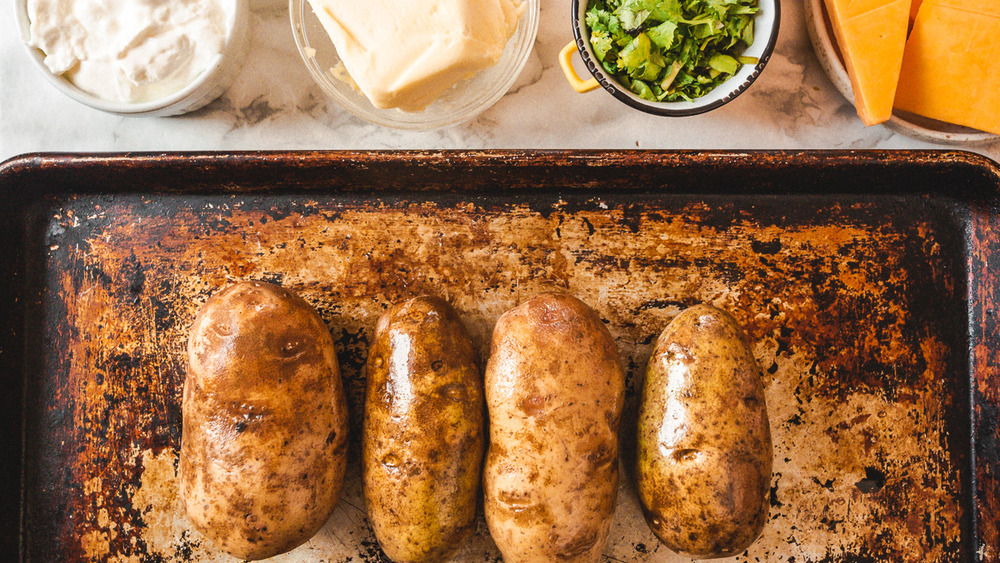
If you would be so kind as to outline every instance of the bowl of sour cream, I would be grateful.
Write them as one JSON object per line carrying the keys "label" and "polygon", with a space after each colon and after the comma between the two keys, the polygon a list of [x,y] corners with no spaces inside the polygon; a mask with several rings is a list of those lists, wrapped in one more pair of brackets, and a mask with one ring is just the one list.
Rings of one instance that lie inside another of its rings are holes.
{"label": "bowl of sour cream", "polygon": [[17,0],[16,14],[19,31],[32,59],[50,83],[70,98],[96,109],[120,115],[164,116],[181,114],[201,108],[222,94],[239,69],[249,43],[249,9],[246,0],[145,0],[109,3],[105,0]]}

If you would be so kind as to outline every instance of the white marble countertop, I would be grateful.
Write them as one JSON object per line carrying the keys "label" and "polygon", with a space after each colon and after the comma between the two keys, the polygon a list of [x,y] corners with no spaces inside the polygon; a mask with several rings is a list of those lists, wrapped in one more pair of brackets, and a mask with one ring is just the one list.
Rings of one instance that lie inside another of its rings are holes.
{"label": "white marble countertop", "polygon": [[[557,62],[558,50],[571,40],[569,0],[546,0],[542,5],[541,22],[533,54],[517,83],[500,102],[471,123],[433,132],[403,132],[362,122],[328,99],[314,83],[296,51],[284,2],[259,0],[253,3],[251,48],[242,71],[225,95],[200,111],[178,118],[123,118],[94,110],[68,99],[49,85],[24,51],[15,23],[13,1],[0,6],[0,160],[33,151],[166,151],[199,150],[573,148],[598,149],[860,149],[954,148],[911,139],[883,126],[864,128],[851,106],[824,75],[809,44],[801,0],[784,1],[780,37],[773,59],[751,89],[733,102],[708,114],[686,118],[653,117],[633,110],[601,91],[579,96],[567,84]],[[1000,160],[1000,142],[964,148]]]}

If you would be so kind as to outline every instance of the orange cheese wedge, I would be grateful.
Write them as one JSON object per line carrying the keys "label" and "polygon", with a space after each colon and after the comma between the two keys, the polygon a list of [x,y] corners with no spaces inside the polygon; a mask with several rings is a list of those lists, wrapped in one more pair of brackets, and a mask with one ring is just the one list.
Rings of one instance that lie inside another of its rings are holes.
{"label": "orange cheese wedge", "polygon": [[912,5],[910,0],[825,0],[826,5],[840,50],[843,56],[852,85],[856,109],[863,122],[869,126],[885,122],[890,118],[906,42],[909,15]]}
{"label": "orange cheese wedge", "polygon": [[909,18],[911,26],[915,22],[918,12],[923,0],[912,0],[911,9]]}
{"label": "orange cheese wedge", "polygon": [[1000,25],[1000,0],[924,0],[906,47],[896,100],[896,107],[926,117],[1000,134]]}

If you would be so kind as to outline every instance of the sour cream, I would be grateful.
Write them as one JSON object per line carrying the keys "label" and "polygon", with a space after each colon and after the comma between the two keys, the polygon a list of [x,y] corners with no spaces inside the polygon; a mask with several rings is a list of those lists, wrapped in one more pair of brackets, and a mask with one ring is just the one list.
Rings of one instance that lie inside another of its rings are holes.
{"label": "sour cream", "polygon": [[30,38],[28,44],[44,52],[44,64],[52,73],[63,76],[82,90],[107,101],[141,103],[162,98],[182,89],[212,65],[223,51],[234,11],[234,0],[27,0]]}

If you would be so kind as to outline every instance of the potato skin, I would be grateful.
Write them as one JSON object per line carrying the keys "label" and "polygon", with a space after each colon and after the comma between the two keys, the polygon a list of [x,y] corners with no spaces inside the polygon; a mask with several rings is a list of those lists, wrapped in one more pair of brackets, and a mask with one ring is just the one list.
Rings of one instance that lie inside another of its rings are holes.
{"label": "potato skin", "polygon": [[496,324],[486,374],[486,397],[489,414],[490,442],[484,471],[485,515],[489,529],[506,562],[598,562],[609,536],[618,488],[618,425],[623,405],[624,378],[616,345],[604,324],[586,304],[565,294],[542,294],[505,313]]}
{"label": "potato skin", "polygon": [[364,493],[369,520],[385,554],[396,563],[419,563],[443,561],[453,555],[473,531],[483,456],[485,411],[482,377],[471,339],[458,315],[445,301],[431,297],[418,297],[391,307],[379,320],[368,358],[362,453]]}
{"label": "potato skin", "polygon": [[739,324],[726,312],[708,305],[699,305],[683,311],[662,331],[648,364],[642,392],[638,422],[637,472],[639,497],[649,526],[665,545],[676,552],[700,559],[735,556],[751,545],[760,534],[768,517],[772,458],[772,445],[761,373]]}
{"label": "potato skin", "polygon": [[188,341],[189,372],[184,386],[182,443],[180,461],[180,491],[192,525],[227,554],[243,559],[263,559],[289,550],[308,540],[322,527],[339,498],[346,464],[347,408],[333,342],[328,330],[313,308],[287,289],[261,282],[242,282],[221,291],[207,301],[194,321]]}

